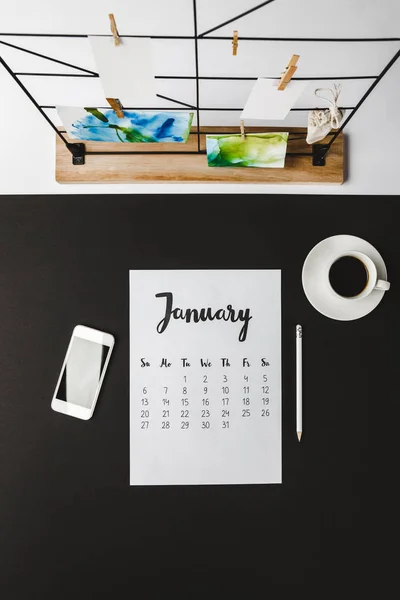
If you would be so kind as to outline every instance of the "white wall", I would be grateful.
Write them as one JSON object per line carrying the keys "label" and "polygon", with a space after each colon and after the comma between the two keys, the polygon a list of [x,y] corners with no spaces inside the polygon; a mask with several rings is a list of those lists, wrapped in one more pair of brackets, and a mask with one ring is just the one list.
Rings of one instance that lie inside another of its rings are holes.
{"label": "white wall", "polygon": [[[398,171],[399,161],[396,142],[400,132],[400,61],[399,59],[348,125],[348,181],[341,187],[302,186],[206,185],[85,185],[63,186],[56,183],[54,177],[54,132],[4,69],[0,65],[0,107],[3,118],[0,124],[0,194],[79,193],[183,193],[189,192],[270,193],[400,194]],[[301,54],[298,76],[377,75],[400,47],[400,42],[364,43],[254,42],[240,41],[240,36],[321,37],[400,37],[400,0],[334,0],[276,0],[269,5],[209,35],[230,36],[234,28],[239,29],[239,51],[237,57],[232,57],[230,41],[204,40],[199,41],[199,63],[201,74],[223,76],[278,76],[292,53]],[[48,33],[109,34],[108,12],[114,12],[120,34],[193,35],[192,0],[71,0],[63,3],[52,0],[16,0],[11,3],[0,0],[0,33]],[[69,78],[21,77],[40,104],[104,105],[99,79]],[[1,40],[24,47],[85,68],[96,70],[86,39],[19,37],[0,36]],[[193,41],[189,40],[159,40],[155,42],[157,75],[194,75]],[[261,0],[197,0],[199,34],[259,4]],[[200,100],[202,106],[242,106],[252,82],[218,82],[202,81]],[[0,45],[0,54],[15,71],[69,73],[70,69]],[[159,93],[195,104],[194,81],[159,80]],[[354,106],[373,80],[345,80],[340,103]],[[238,124],[238,112],[208,112],[201,112],[201,124]],[[314,81],[297,106],[314,106],[313,89],[334,83]],[[289,125],[306,125],[307,112],[292,112],[285,123]],[[47,110],[49,116],[58,124],[54,110]]]}

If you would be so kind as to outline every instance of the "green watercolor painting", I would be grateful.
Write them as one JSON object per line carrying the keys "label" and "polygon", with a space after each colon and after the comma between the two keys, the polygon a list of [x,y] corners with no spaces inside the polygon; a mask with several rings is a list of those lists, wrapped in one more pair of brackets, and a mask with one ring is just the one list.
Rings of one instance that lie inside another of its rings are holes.
{"label": "green watercolor painting", "polygon": [[206,136],[206,143],[208,166],[213,167],[248,167],[271,168],[283,168],[286,154],[288,136],[289,132],[275,132],[271,133],[246,134],[244,141],[240,134],[230,135],[210,135]]}

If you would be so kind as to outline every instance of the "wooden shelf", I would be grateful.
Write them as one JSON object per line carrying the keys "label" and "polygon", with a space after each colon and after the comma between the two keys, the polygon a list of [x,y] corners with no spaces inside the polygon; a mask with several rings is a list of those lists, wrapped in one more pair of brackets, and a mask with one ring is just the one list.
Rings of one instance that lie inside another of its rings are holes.
{"label": "wooden shelf", "polygon": [[[113,151],[118,152],[129,150],[142,152],[135,155],[85,155],[85,165],[77,166],[72,165],[72,156],[60,138],[56,135],[56,181],[63,184],[72,183],[218,183],[301,184],[340,185],[343,181],[343,133],[338,136],[327,155],[325,167],[312,166],[312,156],[287,156],[284,169],[252,168],[208,167],[206,155],[202,154],[181,154],[162,155],[148,154],[153,150],[171,151],[178,152],[197,149],[197,137],[193,129],[187,144],[133,144],[85,142],[86,151],[99,152]],[[246,132],[288,131],[292,134],[306,134],[306,128],[294,128],[281,126],[272,128],[262,127],[246,127]],[[305,139],[296,140],[289,135],[288,152],[311,152],[311,146],[306,143]],[[201,130],[210,133],[239,133],[238,127],[202,127]],[[201,148],[205,150],[205,133],[201,137]],[[320,144],[329,142],[329,137]]]}

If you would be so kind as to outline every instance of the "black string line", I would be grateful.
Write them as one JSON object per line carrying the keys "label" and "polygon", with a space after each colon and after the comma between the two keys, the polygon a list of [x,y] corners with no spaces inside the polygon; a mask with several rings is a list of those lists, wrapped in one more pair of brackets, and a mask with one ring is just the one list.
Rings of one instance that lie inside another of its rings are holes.
{"label": "black string line", "polygon": [[[227,135],[227,131],[218,131],[218,126],[209,126],[215,129],[208,131],[204,125],[201,129],[201,135],[211,135],[216,134]],[[307,135],[302,132],[290,132],[290,137],[289,141],[296,141],[300,139],[306,139]],[[334,134],[333,130],[326,135],[329,136],[335,135]],[[66,130],[58,130],[62,133],[67,133]],[[197,132],[191,133],[189,135],[197,135]],[[251,131],[250,130],[249,134],[256,133]],[[293,138],[293,136],[298,136],[300,137]],[[260,128],[256,128],[257,130]],[[255,126],[250,126],[253,127]]]}
{"label": "black string line", "polygon": [[[160,94],[156,94],[159,98],[176,103],[188,108],[192,109],[196,109],[196,107],[190,104],[171,98]],[[170,107],[170,109],[173,108],[175,109],[177,107]],[[141,109],[144,110],[146,109]]]}
{"label": "black string line", "polygon": [[[86,151],[84,155],[140,155],[142,156],[148,154],[152,155],[157,154],[164,155],[168,155],[172,154],[177,155],[193,155],[206,154],[206,150],[200,150],[190,151],[142,151],[144,150],[136,151]],[[311,156],[314,154],[311,152],[286,152],[286,156]]]}
{"label": "black string line", "polygon": [[217,26],[206,31],[199,35],[200,38],[204,37],[205,35],[223,27],[228,24],[233,22],[269,4],[273,2],[275,0],[267,0],[254,7],[232,18]]}
{"label": "black string line", "polygon": [[[382,38],[311,38],[289,37],[276,37],[272,36],[266,37],[244,36],[240,36],[240,41],[269,41],[273,42],[277,41],[284,42],[320,42],[337,43],[335,42],[344,43],[359,43],[382,42],[395,42],[400,41],[400,38],[396,37]],[[208,36],[206,37],[201,37],[202,40],[232,40],[232,36]]]}
{"label": "black string line", "polygon": [[199,93],[199,74],[198,51],[198,44],[197,21],[197,11],[196,0],[193,0],[193,9],[194,29],[194,33],[195,39],[194,43],[195,55],[195,62],[196,84],[196,101],[197,133],[197,137],[198,151],[200,152],[201,148],[200,143],[200,115],[199,106],[200,102]]}
{"label": "black string line", "polygon": [[[240,41],[258,41],[309,42],[330,42],[334,43],[338,42],[357,43],[382,42],[395,42],[400,41],[400,37],[359,38],[311,38],[289,37],[279,37],[275,36],[263,37],[245,37],[240,37]],[[104,34],[71,34],[37,33],[12,33],[7,32],[0,33],[0,37],[17,37],[72,38],[84,39],[90,37],[104,37]],[[161,35],[154,35],[150,34],[144,35],[120,34],[121,37],[132,38],[146,38],[166,40],[194,40],[196,36],[169,35],[171,36]],[[203,40],[232,40],[232,36],[209,36],[205,37],[198,35],[198,39]]]}
{"label": "black string line", "polygon": [[[246,77],[224,76],[189,76],[167,75],[156,75],[154,79],[179,80],[200,80],[223,81],[255,81],[260,77]],[[358,75],[354,76],[324,76],[302,77],[292,77],[291,80],[304,81],[322,81],[353,80],[376,79],[378,75]],[[99,76],[96,72],[92,75],[69,73],[57,73],[35,72],[15,72],[15,75],[20,76],[49,77],[55,77],[98,78]],[[279,80],[281,77],[271,76],[262,76],[265,78]]]}
{"label": "black string line", "polygon": [[22,52],[24,52],[37,57],[71,68],[84,72],[93,76],[99,76],[95,72],[54,58],[33,51],[19,46],[14,45],[10,43],[0,40],[0,44]]}
{"label": "black string line", "polygon": [[387,72],[400,57],[400,50],[398,50],[394,56],[384,68],[378,77],[369,88],[348,117],[341,125],[335,133],[328,145],[327,152],[348,123],[353,117],[367,98],[382,79]]}
{"label": "black string line", "polygon": [[[163,110],[167,111],[174,110],[185,110],[185,108],[175,107],[131,107],[123,106],[124,110]],[[243,111],[243,108],[231,107],[201,107],[200,105],[199,110],[204,111],[218,112],[219,111],[224,112],[231,111],[235,112],[235,111],[239,112]],[[324,110],[327,108],[325,107],[300,107],[290,109],[290,111],[298,112],[301,111]],[[184,103],[177,100],[173,100],[165,97],[163,97],[169,100],[179,103],[191,109],[196,110],[196,106],[187,105]],[[56,109],[56,105],[39,105],[44,109]],[[339,107],[340,109],[345,110],[354,110],[355,107],[345,106],[347,107]],[[96,106],[96,108],[103,110],[110,109],[110,106]]]}
{"label": "black string line", "polygon": [[0,62],[6,70],[11,76],[14,80],[27,96],[37,109],[42,115],[54,130],[57,134],[63,141],[66,144],[70,143],[67,140],[54,124],[27,89],[18,78],[0,55]]}

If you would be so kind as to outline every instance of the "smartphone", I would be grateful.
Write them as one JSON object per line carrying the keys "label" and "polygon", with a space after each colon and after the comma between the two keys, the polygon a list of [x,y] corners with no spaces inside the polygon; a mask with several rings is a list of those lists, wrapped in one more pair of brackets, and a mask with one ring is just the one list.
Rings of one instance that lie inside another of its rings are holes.
{"label": "smartphone", "polygon": [[85,420],[92,417],[109,362],[114,343],[114,337],[110,334],[80,325],[74,328],[51,404],[52,410]]}

